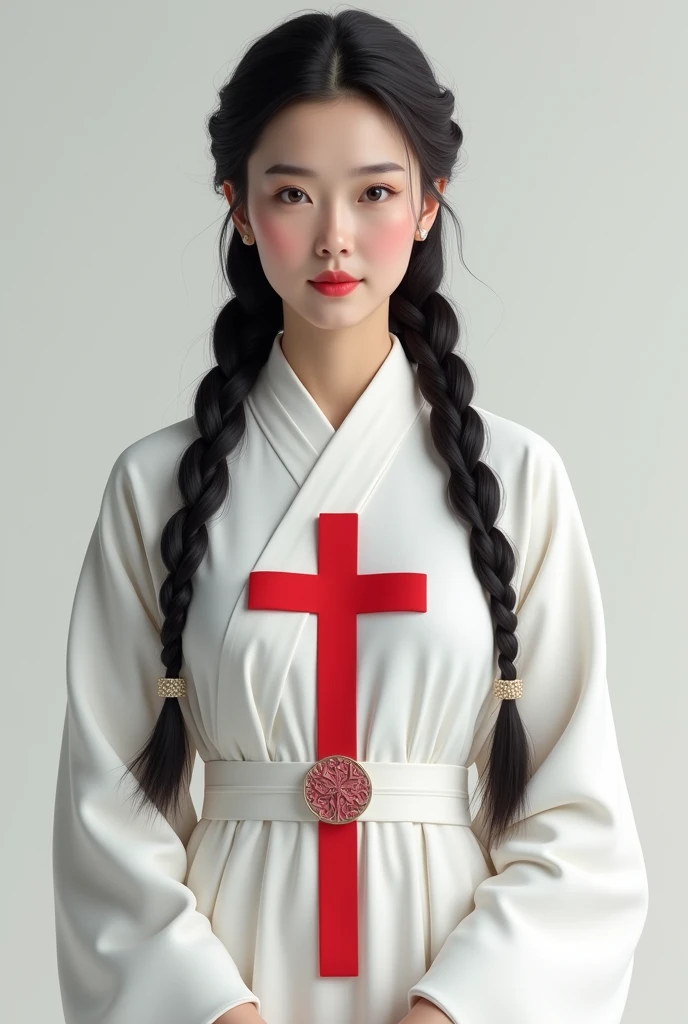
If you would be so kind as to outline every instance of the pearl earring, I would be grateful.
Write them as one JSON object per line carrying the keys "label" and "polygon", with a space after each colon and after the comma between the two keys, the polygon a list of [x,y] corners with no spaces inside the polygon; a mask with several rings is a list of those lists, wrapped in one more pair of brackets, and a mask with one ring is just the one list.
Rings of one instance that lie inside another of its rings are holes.
{"label": "pearl earring", "polygon": [[425,240],[426,236],[427,238],[428,231],[425,229],[420,228],[419,230],[420,234],[420,240]]}

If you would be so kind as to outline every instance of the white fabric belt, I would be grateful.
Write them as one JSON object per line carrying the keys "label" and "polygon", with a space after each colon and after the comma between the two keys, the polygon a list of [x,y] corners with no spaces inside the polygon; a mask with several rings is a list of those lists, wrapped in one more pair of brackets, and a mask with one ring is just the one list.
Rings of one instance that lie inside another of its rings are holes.
{"label": "white fabric belt", "polygon": [[[248,761],[213,760],[205,762],[205,785],[202,812],[202,818],[234,820],[267,820],[320,821],[305,800],[303,788],[306,774],[313,766],[314,762]],[[468,767],[456,764],[372,762],[360,761],[361,765],[369,775],[372,785],[372,795],[368,806],[355,821],[400,821],[434,823],[471,826],[468,790]]]}

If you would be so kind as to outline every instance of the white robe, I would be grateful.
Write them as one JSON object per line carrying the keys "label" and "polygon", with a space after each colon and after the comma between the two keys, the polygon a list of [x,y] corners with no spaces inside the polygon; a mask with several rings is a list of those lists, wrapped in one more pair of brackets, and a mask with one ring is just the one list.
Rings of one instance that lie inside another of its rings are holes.
{"label": "white robe", "polygon": [[[547,440],[521,425],[477,407],[488,427],[489,449],[482,457],[500,477],[506,495],[498,525],[517,548],[518,675],[525,689],[517,704],[536,753],[525,829],[487,852],[479,814],[470,826],[404,821],[358,821],[360,966],[357,977],[318,976],[318,821],[198,819],[189,792],[173,820],[134,814],[123,764],[140,749],[162,708],[158,593],[167,572],[160,557],[160,530],[180,503],[175,472],[182,451],[197,433],[190,417],[130,444],[113,465],[77,586],[68,636],[66,713],[56,793],[53,849],[58,967],[66,1024],[209,1024],[232,1006],[252,1000],[268,1024],[397,1024],[421,995],[438,1005],[454,1024],[617,1024],[621,1019],[648,904],[646,870],[620,760],[606,676],[605,628],[599,586],[580,514],[562,458]],[[320,512],[359,513],[359,573],[408,572],[427,574],[427,611],[361,614],[357,618],[357,737],[360,762],[428,762],[483,767],[499,701],[491,691],[499,672],[488,602],[471,564],[467,527],[457,521],[446,501],[448,469],[431,444],[428,407],[397,336],[382,366],[336,432],[286,360],[278,336],[247,404],[248,438],[229,458],[230,498],[208,524],[209,550],[193,578],[194,591],[182,640],[188,697],[179,699],[192,742],[203,760],[316,761],[316,614],[247,609],[247,580],[252,569],[317,573],[316,526]]]}

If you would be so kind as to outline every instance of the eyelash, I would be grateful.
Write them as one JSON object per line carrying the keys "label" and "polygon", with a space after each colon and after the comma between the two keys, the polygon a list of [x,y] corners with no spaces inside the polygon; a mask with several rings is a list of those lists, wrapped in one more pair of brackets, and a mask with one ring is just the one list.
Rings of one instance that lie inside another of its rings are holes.
{"label": "eyelash", "polygon": [[[295,186],[288,186],[275,193],[275,199],[280,203],[282,194],[286,192],[296,191],[306,195],[305,191]],[[397,192],[389,187],[381,183],[379,183],[368,187],[364,192],[368,192],[372,189],[383,189],[391,195],[397,194]],[[286,203],[286,202],[281,205],[305,205],[301,202],[293,203]],[[379,202],[375,201],[369,205],[383,205]]]}

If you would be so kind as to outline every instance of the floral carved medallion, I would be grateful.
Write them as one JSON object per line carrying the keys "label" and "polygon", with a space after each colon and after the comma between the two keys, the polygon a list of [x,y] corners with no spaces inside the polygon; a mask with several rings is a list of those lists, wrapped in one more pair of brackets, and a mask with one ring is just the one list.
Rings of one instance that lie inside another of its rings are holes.
{"label": "floral carved medallion", "polygon": [[304,782],[304,796],[308,805],[321,821],[333,824],[347,823],[356,820],[369,805],[372,795],[372,783],[369,775],[357,761],[344,755],[333,755],[321,759],[312,766],[307,773]]}

